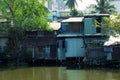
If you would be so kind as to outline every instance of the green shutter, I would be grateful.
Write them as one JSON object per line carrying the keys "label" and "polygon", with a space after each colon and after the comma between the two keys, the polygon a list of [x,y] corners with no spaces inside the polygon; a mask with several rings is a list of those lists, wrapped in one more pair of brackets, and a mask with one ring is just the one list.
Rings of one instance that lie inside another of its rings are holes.
{"label": "green shutter", "polygon": [[84,30],[85,34],[93,34],[94,32],[94,28],[93,19],[91,18],[85,18],[84,21]]}

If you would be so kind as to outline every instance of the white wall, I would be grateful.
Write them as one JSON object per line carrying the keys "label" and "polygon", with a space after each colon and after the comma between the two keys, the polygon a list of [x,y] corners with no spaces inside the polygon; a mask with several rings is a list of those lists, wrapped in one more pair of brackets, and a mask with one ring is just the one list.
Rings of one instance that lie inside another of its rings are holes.
{"label": "white wall", "polygon": [[84,55],[83,41],[83,39],[81,38],[67,38],[65,39],[66,45],[66,54],[65,52],[66,57],[83,57]]}

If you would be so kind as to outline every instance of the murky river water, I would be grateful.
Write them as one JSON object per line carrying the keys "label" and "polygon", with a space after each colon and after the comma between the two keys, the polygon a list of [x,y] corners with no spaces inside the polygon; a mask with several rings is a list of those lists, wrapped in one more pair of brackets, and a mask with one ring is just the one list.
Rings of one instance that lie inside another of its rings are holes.
{"label": "murky river water", "polygon": [[0,71],[0,80],[120,80],[120,71],[116,70],[66,70],[66,68],[64,67],[34,67],[30,68],[26,68],[16,69],[12,70]]}

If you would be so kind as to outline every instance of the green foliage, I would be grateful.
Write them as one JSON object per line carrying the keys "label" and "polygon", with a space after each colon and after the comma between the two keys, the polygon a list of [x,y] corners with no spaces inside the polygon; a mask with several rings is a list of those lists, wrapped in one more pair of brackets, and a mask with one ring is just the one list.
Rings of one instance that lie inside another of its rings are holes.
{"label": "green foliage", "polygon": [[93,40],[91,43],[92,47],[98,47],[98,44],[97,40]]}
{"label": "green foliage", "polygon": [[5,53],[7,58],[8,58],[11,63],[17,63],[16,60],[17,62],[20,58],[21,53],[22,49],[22,43],[24,39],[25,35],[24,37],[24,30],[22,28],[18,27],[10,27],[8,31],[8,39],[6,48],[4,52]]}
{"label": "green foliage", "polygon": [[17,50],[21,47],[20,44],[21,46],[21,41],[23,41],[25,36],[24,35],[24,30],[23,29],[19,27],[14,27],[16,28],[11,27],[8,31],[8,44],[7,45],[9,46],[6,46],[10,49],[8,50]]}
{"label": "green foliage", "polygon": [[74,9],[70,11],[70,15],[73,17],[82,16],[85,14],[83,12],[79,12],[75,9]]}
{"label": "green foliage", "polygon": [[2,17],[6,19],[7,19],[8,22],[13,22],[13,25],[14,27],[17,26],[21,27],[26,30],[41,29],[48,29],[49,25],[47,19],[48,21],[48,16],[49,12],[45,6],[44,7],[45,0],[42,0],[41,4],[38,0],[26,0],[28,1],[24,0],[1,0],[0,3],[0,12],[2,12]]}
{"label": "green foliage", "polygon": [[83,16],[84,14],[81,10],[79,13],[79,16]]}
{"label": "green foliage", "polygon": [[70,11],[70,15],[73,17],[79,16],[77,15],[79,14],[78,11],[76,9],[74,9]]}
{"label": "green foliage", "polygon": [[76,6],[77,4],[76,0],[67,0],[66,4],[71,10],[75,8],[75,4]]}
{"label": "green foliage", "polygon": [[96,0],[97,4],[95,5],[89,5],[91,6],[87,8],[91,9],[95,9],[92,11],[91,12],[91,13],[95,13],[108,14],[112,14],[116,12],[116,10],[115,6],[110,4],[110,1],[112,0]]}
{"label": "green foliage", "polygon": [[2,23],[0,23],[0,34],[5,34],[8,38],[7,46],[4,52],[5,55],[4,55],[7,60],[11,62],[9,63],[15,63],[19,64],[20,59],[22,59],[22,53],[23,55],[22,47],[22,43],[25,37],[24,33],[25,33],[26,30],[40,30],[38,29],[45,30],[51,30],[50,26],[49,28],[48,18],[49,12],[45,6],[44,5],[46,0],[38,0],[40,1],[36,0],[0,0],[0,11],[2,15],[1,17],[0,15],[0,18],[8,20],[6,22]]}
{"label": "green foliage", "polygon": [[105,23],[100,23],[96,21],[97,22],[95,22],[97,27],[100,27],[106,30],[107,32],[112,31],[116,32],[116,33],[120,34],[120,14],[115,14],[117,15],[112,15],[111,17],[107,18],[103,18],[104,22]]}

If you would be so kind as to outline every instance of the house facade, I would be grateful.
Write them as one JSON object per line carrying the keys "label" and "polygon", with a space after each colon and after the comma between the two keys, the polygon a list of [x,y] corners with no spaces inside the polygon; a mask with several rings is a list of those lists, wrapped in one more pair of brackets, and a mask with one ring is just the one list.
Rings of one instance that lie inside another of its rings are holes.
{"label": "house facade", "polygon": [[100,23],[104,23],[103,18],[104,17],[109,17],[109,15],[107,14],[99,14],[97,15],[86,15],[85,14],[84,19],[85,17],[84,22],[85,20],[84,25],[85,28],[84,29],[85,38],[84,36],[85,44],[85,56],[83,61],[85,64],[86,65],[103,65],[105,64],[106,56],[104,52],[104,50],[103,46],[106,39],[106,31],[100,28],[95,26],[95,21],[98,21]]}
{"label": "house facade", "polygon": [[58,55],[63,55],[57,59],[62,60],[66,59],[64,60],[66,60],[66,64],[67,66],[72,65],[76,66],[77,61],[76,63],[77,60],[78,62],[80,58],[81,60],[84,56],[84,48],[81,47],[84,47],[83,42],[82,36],[83,32],[83,19],[85,18],[81,17],[75,17],[73,18],[69,18],[65,20],[62,21],[61,25],[60,34],[57,35],[57,36],[59,39],[59,46],[58,51],[59,49]]}
{"label": "house facade", "polygon": [[[101,14],[97,15],[97,14],[95,15],[86,15],[83,17],[72,17],[62,21],[61,24],[60,34],[57,35],[59,44],[58,51],[58,57],[59,55],[58,59],[61,60],[67,59],[66,60],[66,62],[67,66],[74,65],[72,66],[76,66],[82,63],[84,58],[86,57],[86,50],[91,46],[91,42],[96,41],[98,42],[94,44],[101,45],[102,45],[102,42],[105,36],[104,35],[105,31],[100,28],[96,27],[95,24],[95,20],[100,21],[98,22],[102,22],[102,17],[106,17],[110,16],[106,14]],[[88,54],[93,54],[91,53],[90,53]],[[100,42],[101,40],[101,44]]]}

